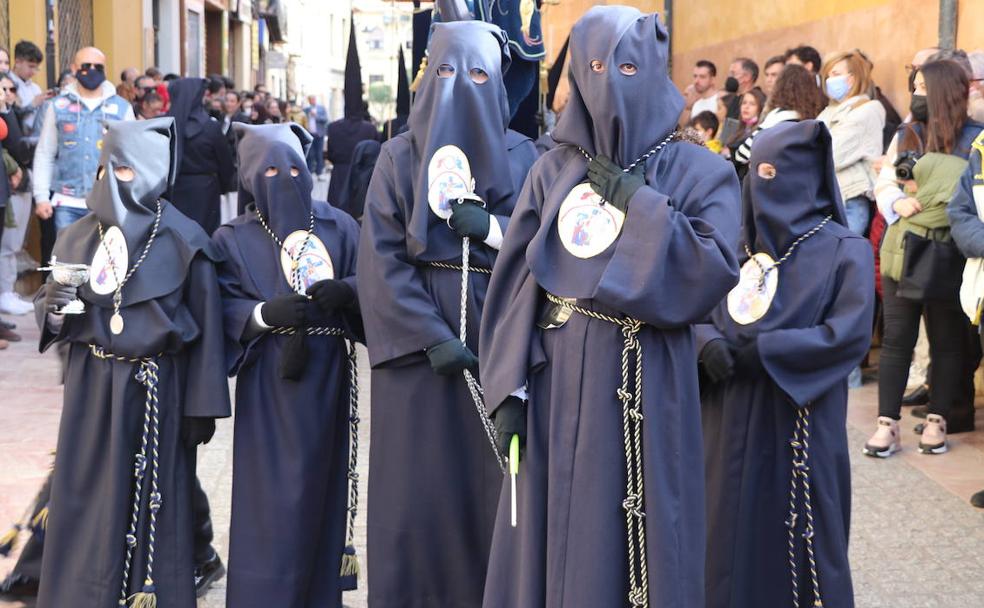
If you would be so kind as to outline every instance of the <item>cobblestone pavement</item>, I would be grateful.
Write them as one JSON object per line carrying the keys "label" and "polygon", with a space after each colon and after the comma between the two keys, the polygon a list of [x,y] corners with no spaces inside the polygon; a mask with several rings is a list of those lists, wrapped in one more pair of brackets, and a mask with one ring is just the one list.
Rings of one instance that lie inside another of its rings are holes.
{"label": "cobblestone pavement", "polygon": [[[984,513],[969,506],[967,499],[971,493],[984,487],[984,431],[953,437],[953,449],[943,457],[915,455],[916,436],[909,432],[913,421],[905,419],[904,453],[885,461],[862,457],[859,450],[872,427],[875,415],[876,386],[871,381],[863,388],[851,393],[849,432],[852,461],[854,493],[851,556],[858,608],[968,608],[981,606],[984,595]],[[37,355],[36,348],[38,333],[27,316],[15,318],[26,339],[0,354],[0,528],[16,518],[33,496],[46,473],[57,430],[61,389],[57,383],[57,362],[53,355]],[[216,437],[200,454],[199,472],[212,503],[217,548],[225,556],[230,509],[229,500],[232,459],[232,423],[220,423]],[[224,608],[224,584],[218,583],[199,604],[199,608]],[[363,364],[363,421],[361,445],[368,446],[368,377]],[[358,525],[358,550],[365,570],[365,509],[361,510]],[[345,596],[346,607],[355,608],[366,606],[364,587]],[[366,450],[359,456],[364,498],[368,459]],[[0,559],[0,575],[6,574],[14,559]],[[21,608],[22,604],[0,603],[3,608]]]}

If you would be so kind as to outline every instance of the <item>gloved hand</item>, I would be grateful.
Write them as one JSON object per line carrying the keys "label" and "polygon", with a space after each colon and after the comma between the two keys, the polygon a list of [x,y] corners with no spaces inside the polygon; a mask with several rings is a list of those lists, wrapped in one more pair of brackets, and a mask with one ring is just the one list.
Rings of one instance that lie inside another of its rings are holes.
{"label": "gloved hand", "polygon": [[512,435],[519,435],[521,453],[525,446],[527,433],[526,407],[520,398],[513,396],[509,396],[499,406],[492,415],[496,433],[496,444],[501,454],[508,456]]}
{"label": "gloved hand", "polygon": [[355,290],[343,280],[327,279],[316,282],[305,291],[325,314],[330,314],[341,308],[351,305],[355,300]]}
{"label": "gloved hand", "polygon": [[466,200],[460,203],[452,201],[452,214],[449,220],[449,225],[455,233],[462,237],[467,237],[483,241],[488,237],[490,228],[491,214],[475,202],[470,200]]}
{"label": "gloved hand", "polygon": [[707,378],[713,383],[719,383],[731,377],[734,372],[735,362],[731,347],[726,340],[718,338],[710,341],[705,345],[700,354],[700,361]]}
{"label": "gloved hand", "polygon": [[77,287],[62,285],[53,280],[47,282],[45,286],[44,305],[44,310],[48,312],[54,312],[77,298]]}
{"label": "gloved hand", "polygon": [[475,372],[478,367],[478,359],[460,340],[455,338],[435,345],[426,350],[426,354],[435,373],[442,375],[451,375],[460,373],[467,369]]}
{"label": "gloved hand", "polygon": [[640,188],[646,185],[645,176],[645,163],[640,163],[631,171],[627,173],[609,159],[600,155],[592,159],[588,165],[587,174],[592,190],[606,201],[625,213],[632,197]]}
{"label": "gloved hand", "polygon": [[279,372],[282,379],[295,381],[300,379],[303,375],[307,364],[308,354],[308,350],[306,344],[306,334],[298,332],[288,337],[284,342],[281,353],[280,366]]}
{"label": "gloved hand", "polygon": [[192,417],[182,417],[180,433],[182,441],[186,448],[191,449],[198,445],[206,444],[213,438],[216,428],[216,423],[214,418]]}
{"label": "gloved hand", "polygon": [[765,369],[758,349],[757,340],[753,339],[752,341],[738,349],[735,358],[735,372],[740,374],[752,376],[758,376],[765,373]]}
{"label": "gloved hand", "polygon": [[260,313],[265,324],[275,327],[294,327],[303,325],[306,319],[306,312],[308,301],[306,296],[298,294],[290,294],[276,297],[263,304]]}

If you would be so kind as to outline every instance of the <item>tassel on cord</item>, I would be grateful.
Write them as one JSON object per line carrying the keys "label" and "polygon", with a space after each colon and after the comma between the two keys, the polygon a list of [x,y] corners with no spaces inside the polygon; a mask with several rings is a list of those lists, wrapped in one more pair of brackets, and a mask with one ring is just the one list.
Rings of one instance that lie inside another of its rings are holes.
{"label": "tassel on cord", "polygon": [[0,538],[0,556],[8,556],[16,547],[23,526],[16,524],[6,533]]}
{"label": "tassel on cord", "polygon": [[352,576],[357,578],[360,572],[360,564],[354,547],[350,545],[345,547],[342,558],[340,575],[344,577]]}
{"label": "tassel on cord", "polygon": [[49,509],[47,505],[36,514],[31,523],[32,530],[36,533],[45,531],[47,527],[49,511]]}
{"label": "tassel on cord", "polygon": [[424,56],[422,60],[417,73],[414,79],[409,88],[412,92],[416,92],[418,88],[426,70],[428,62],[427,56]]}
{"label": "tassel on cord", "polygon": [[130,608],[157,608],[157,602],[156,589],[152,580],[147,579],[141,591],[130,596],[129,601]]}

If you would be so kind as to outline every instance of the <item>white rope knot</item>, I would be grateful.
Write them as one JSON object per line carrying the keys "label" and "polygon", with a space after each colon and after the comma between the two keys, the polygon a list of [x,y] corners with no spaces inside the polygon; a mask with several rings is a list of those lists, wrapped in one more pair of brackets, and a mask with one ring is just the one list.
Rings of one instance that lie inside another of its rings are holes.
{"label": "white rope knot", "polygon": [[643,502],[643,497],[637,494],[633,494],[626,497],[623,501],[622,506],[625,511],[638,518],[644,518],[646,513],[642,510]]}
{"label": "white rope knot", "polygon": [[627,390],[620,388],[616,392],[619,400],[623,402],[630,402],[633,398],[633,393]]}

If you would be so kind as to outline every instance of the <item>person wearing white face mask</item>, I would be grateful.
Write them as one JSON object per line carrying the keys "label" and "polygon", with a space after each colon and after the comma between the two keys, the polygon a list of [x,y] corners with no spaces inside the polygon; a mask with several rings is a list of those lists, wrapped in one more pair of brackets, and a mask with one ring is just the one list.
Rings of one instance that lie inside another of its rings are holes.
{"label": "person wearing white face mask", "polygon": [[832,148],[837,179],[845,206],[849,228],[856,233],[864,235],[870,222],[875,176],[870,164],[882,154],[882,132],[885,122],[885,109],[880,103],[874,102],[864,93],[871,88],[870,65],[858,50],[834,54],[824,65],[821,71],[824,91],[830,102],[817,118],[826,124],[832,136]]}

